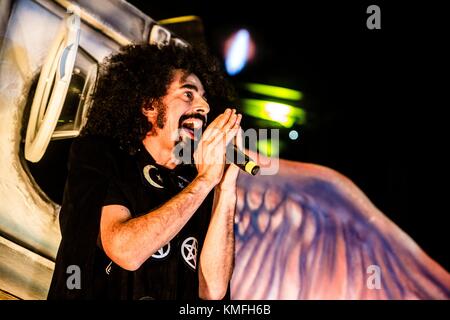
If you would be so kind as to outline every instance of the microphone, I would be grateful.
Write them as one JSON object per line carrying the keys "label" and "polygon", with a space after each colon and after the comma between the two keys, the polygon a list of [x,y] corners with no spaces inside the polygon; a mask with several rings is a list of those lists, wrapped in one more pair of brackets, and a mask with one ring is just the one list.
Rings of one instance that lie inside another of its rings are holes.
{"label": "microphone", "polygon": [[243,152],[234,144],[230,143],[227,147],[226,158],[229,162],[234,164],[244,171],[254,176],[258,174],[260,167],[256,162]]}

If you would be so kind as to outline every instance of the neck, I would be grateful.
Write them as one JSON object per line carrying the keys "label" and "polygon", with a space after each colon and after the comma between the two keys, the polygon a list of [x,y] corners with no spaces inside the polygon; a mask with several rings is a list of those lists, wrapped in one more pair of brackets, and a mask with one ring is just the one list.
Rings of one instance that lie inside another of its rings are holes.
{"label": "neck", "polygon": [[154,159],[156,163],[169,169],[175,168],[177,164],[174,160],[173,151],[173,147],[167,147],[167,141],[163,141],[162,137],[148,135],[144,138],[143,143],[146,149]]}

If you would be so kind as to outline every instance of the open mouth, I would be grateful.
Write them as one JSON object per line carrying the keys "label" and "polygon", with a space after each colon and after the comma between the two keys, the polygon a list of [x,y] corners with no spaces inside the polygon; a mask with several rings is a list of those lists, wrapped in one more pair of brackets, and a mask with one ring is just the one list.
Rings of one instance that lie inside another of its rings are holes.
{"label": "open mouth", "polygon": [[196,136],[197,135],[195,134],[201,130],[203,126],[203,122],[201,119],[195,118],[189,118],[182,121],[181,126],[182,132],[184,132],[190,139],[194,140]]}

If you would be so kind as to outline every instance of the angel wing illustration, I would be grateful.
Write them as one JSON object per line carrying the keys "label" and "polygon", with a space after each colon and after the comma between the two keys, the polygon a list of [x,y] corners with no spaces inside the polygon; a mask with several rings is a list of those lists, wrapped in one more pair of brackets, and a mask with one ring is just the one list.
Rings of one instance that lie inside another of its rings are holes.
{"label": "angel wing illustration", "polygon": [[331,169],[316,165],[279,159],[279,173],[274,176],[253,176],[241,174],[238,181],[238,201],[235,225],[236,263],[231,285],[231,299],[448,299],[450,295],[450,274],[433,260],[406,234],[373,205],[360,189],[346,177]]}

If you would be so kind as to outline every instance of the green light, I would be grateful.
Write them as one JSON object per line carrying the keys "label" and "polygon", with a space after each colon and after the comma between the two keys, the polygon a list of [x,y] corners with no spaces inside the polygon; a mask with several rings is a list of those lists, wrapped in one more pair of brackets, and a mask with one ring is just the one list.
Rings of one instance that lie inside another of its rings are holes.
{"label": "green light", "polygon": [[290,107],[286,105],[272,102],[267,102],[265,105],[265,110],[271,119],[278,122],[282,124],[286,124],[289,123],[289,118],[288,116],[290,112]]}
{"label": "green light", "polygon": [[243,107],[245,113],[254,117],[262,119],[276,122],[287,128],[292,127],[294,123],[301,124],[305,123],[306,114],[304,110],[290,105],[269,101],[265,100],[253,99],[242,99]]}
{"label": "green light", "polygon": [[257,144],[256,145],[259,153],[269,157],[275,157],[279,156],[279,152],[282,145],[281,141],[271,140],[272,139],[268,139],[266,140],[258,140]]}
{"label": "green light", "polygon": [[253,93],[265,95],[271,97],[289,100],[297,101],[301,100],[303,96],[302,92],[295,90],[276,86],[254,83],[245,83],[245,88],[249,91]]}

